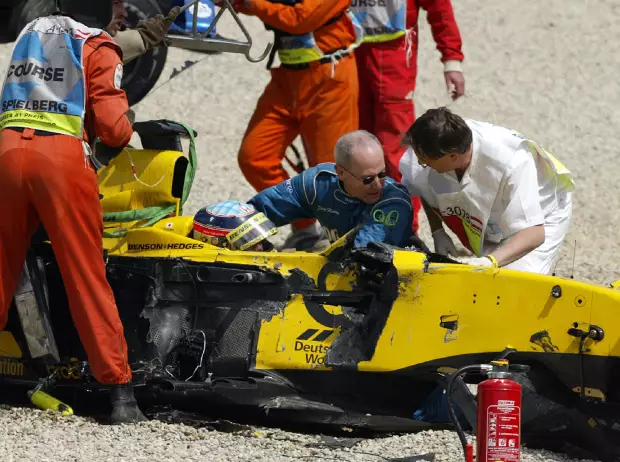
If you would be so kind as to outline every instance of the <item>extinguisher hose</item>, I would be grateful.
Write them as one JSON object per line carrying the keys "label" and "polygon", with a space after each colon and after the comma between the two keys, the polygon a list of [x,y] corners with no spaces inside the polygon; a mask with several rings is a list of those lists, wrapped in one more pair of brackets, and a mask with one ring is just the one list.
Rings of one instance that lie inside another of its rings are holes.
{"label": "extinguisher hose", "polygon": [[470,365],[462,367],[452,374],[448,382],[446,394],[447,409],[452,423],[453,424],[461,442],[465,456],[467,453],[467,446],[468,444],[466,436],[458,420],[454,411],[451,399],[452,388],[454,381],[457,377],[466,372],[471,371],[480,372],[482,367],[479,365]]}

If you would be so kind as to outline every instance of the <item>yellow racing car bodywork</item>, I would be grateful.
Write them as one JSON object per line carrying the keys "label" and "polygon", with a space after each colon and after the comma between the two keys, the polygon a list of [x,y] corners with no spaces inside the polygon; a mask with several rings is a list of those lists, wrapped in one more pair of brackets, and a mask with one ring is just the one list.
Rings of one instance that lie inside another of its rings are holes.
{"label": "yellow racing car bodywork", "polygon": [[[192,238],[193,217],[181,213],[194,177],[193,132],[181,124],[192,143],[189,157],[183,153],[177,140],[165,148],[125,149],[98,170],[104,221],[104,249],[109,281],[114,291],[125,329],[135,381],[157,389],[157,402],[191,397],[191,407],[208,402],[286,412],[286,420],[312,420],[318,411],[330,415],[321,421],[392,429],[409,425],[432,391],[460,366],[503,358],[532,367],[524,379],[524,441],[549,446],[551,441],[573,442],[600,455],[603,446],[599,432],[611,432],[620,399],[620,321],[620,290],[560,277],[466,265],[419,248],[394,248],[377,243],[361,250],[351,247],[355,229],[321,253],[235,251],[216,247]],[[59,281],[49,250],[40,250],[38,259],[45,262],[47,286],[51,324],[63,322],[54,318],[60,310]],[[21,351],[10,361],[28,368],[27,335],[20,337],[15,314],[7,336],[0,337],[0,365],[4,351]],[[60,358],[86,359],[76,337],[57,348]],[[475,428],[475,415],[468,406],[476,401],[463,385],[458,403],[470,424]],[[176,137],[184,130],[165,121],[160,132]],[[552,428],[567,415],[572,415],[564,431],[556,434]],[[376,415],[394,417],[390,425],[372,420]],[[162,134],[144,122],[143,132]]]}
{"label": "yellow racing car bodywork", "polygon": [[[564,278],[510,270],[468,266],[457,263],[429,263],[423,253],[409,250],[394,250],[393,263],[398,270],[399,282],[398,297],[394,303],[372,358],[357,365],[360,371],[394,371],[454,356],[501,352],[507,348],[522,352],[558,353],[579,356],[581,339],[569,333],[572,328],[589,332],[592,325],[600,327],[604,335],[602,339],[587,338],[581,348],[586,350],[585,357],[620,357],[620,324],[614,321],[620,308],[620,291]],[[293,269],[300,269],[311,279],[318,280],[321,272],[329,263],[329,255],[343,246],[344,238],[322,253],[290,252],[242,252],[218,248],[191,238],[193,216],[165,218],[152,227],[131,230],[122,238],[104,240],[108,254],[130,257],[185,258],[195,262],[224,263],[256,266],[288,275]],[[330,369],[325,363],[325,355],[339,333],[338,318],[343,316],[341,307],[323,304],[324,316],[320,323],[307,308],[301,295],[297,295],[290,300],[281,315],[261,323],[256,360],[256,369]],[[326,279],[324,291],[347,291],[355,284],[355,273],[351,271],[330,274]],[[604,390],[587,387],[587,394],[605,399]],[[570,388],[580,391],[579,378],[577,374]]]}
{"label": "yellow racing car bodywork", "polygon": [[[451,357],[484,353],[494,354],[511,348],[519,352],[557,353],[578,356],[581,350],[586,358],[620,357],[620,323],[614,321],[620,309],[620,290],[558,277],[510,270],[476,267],[455,263],[430,263],[423,252],[397,249],[393,253],[393,264],[398,270],[398,294],[377,344],[373,357],[356,365],[359,371],[395,371]],[[169,216],[148,227],[135,227],[121,237],[104,237],[104,246],[108,254],[128,257],[185,258],[195,262],[222,263],[256,266],[288,275],[293,269],[301,270],[315,282],[330,261],[330,255],[345,244],[344,238],[322,253],[292,252],[244,252],[218,248],[191,238],[193,216]],[[262,322],[259,332],[255,368],[268,370],[297,369],[329,370],[324,357],[341,330],[342,307],[322,304],[319,316],[309,311],[301,295],[295,295],[280,315]],[[177,211],[179,200],[173,193],[173,170],[183,154],[177,151],[147,151],[131,154],[127,149],[99,172],[104,213],[156,206],[173,206]],[[329,291],[347,291],[355,284],[355,272],[351,270],[329,274],[322,289]],[[605,400],[606,390],[600,386],[588,387],[585,394]],[[138,159],[137,171],[142,172],[140,184],[132,177],[130,159]],[[590,332],[591,325],[600,328],[594,336],[582,342],[577,332]],[[580,392],[581,385],[578,373],[569,381],[572,391]],[[126,223],[105,223],[108,232],[124,228]]]}

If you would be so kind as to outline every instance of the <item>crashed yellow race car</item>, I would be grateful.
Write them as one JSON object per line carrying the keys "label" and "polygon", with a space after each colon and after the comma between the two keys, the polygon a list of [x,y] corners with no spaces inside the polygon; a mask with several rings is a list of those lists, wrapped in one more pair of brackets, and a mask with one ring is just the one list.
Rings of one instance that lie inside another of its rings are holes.
{"label": "crashed yellow race car", "polygon": [[[516,364],[529,366],[529,372],[513,374],[523,386],[522,441],[528,445],[608,460],[617,459],[620,391],[620,293],[615,286],[604,287],[558,277],[464,265],[421,248],[403,249],[376,244],[360,250],[351,248],[355,229],[321,253],[233,251],[192,239],[193,216],[182,216],[182,207],[190,192],[196,165],[193,130],[182,124],[161,120],[134,124],[144,147],[113,153],[98,172],[104,224],[107,273],[124,324],[138,400],[144,409],[154,405],[235,418],[251,418],[280,425],[294,424],[344,426],[391,432],[450,427],[444,408],[430,409],[429,402],[444,403],[441,392],[457,367],[505,358]],[[107,392],[92,379],[81,343],[71,321],[61,277],[48,241],[38,238],[28,256],[26,277],[16,294],[7,329],[0,336],[0,385],[18,395],[37,384],[74,404],[79,412],[86,412],[86,403],[77,399],[76,390]],[[463,426],[475,430],[475,397],[465,383],[476,384],[486,377],[476,374],[457,379],[451,393]],[[189,156],[182,152],[181,136],[190,137]]]}

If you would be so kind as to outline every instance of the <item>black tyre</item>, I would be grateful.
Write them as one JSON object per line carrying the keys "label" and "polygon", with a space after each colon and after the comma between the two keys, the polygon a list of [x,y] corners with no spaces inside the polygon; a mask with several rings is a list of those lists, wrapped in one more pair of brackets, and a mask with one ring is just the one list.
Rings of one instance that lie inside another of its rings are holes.
{"label": "black tyre", "polygon": [[172,4],[173,4],[172,0],[157,0],[160,7],[164,13],[165,14],[172,8]]}
{"label": "black tyre", "polygon": [[[130,106],[135,104],[142,100],[155,85],[162,73],[167,57],[168,49],[164,45],[151,50],[137,58],[124,65],[122,88],[125,90]],[[156,0],[126,0],[125,4],[128,14],[126,24],[129,27],[133,27],[137,24],[139,20],[148,18],[163,13]]]}
{"label": "black tyre", "polygon": [[25,0],[14,8],[11,24],[16,28],[12,31],[16,39],[17,36],[29,22],[39,17],[50,15],[55,12],[55,0]]}
{"label": "black tyre", "polygon": [[[167,57],[167,47],[158,47],[131,61],[124,66],[122,86],[126,93],[130,106],[142,100],[154,86],[162,73]],[[15,26],[10,32],[13,41],[18,34],[29,22],[38,17],[45,16],[55,11],[55,0],[25,0],[13,8],[10,24]],[[139,20],[161,14],[162,10],[156,0],[126,0],[125,4],[128,15],[126,25],[131,28],[136,25]]]}
{"label": "black tyre", "polygon": [[[548,372],[541,370],[533,370],[526,374],[514,374],[511,378],[522,385],[522,442],[530,448],[538,448],[562,452],[574,458],[590,458],[610,462],[618,460],[618,446],[605,427],[596,424],[595,420],[580,411],[570,404],[575,400],[575,395],[566,395],[566,390],[560,386]],[[548,394],[555,395],[554,400],[547,398]]]}

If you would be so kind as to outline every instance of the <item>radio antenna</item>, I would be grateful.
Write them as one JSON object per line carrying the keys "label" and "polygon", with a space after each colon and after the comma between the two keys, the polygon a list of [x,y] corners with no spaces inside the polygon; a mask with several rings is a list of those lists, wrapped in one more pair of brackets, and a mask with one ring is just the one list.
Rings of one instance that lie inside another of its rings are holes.
{"label": "radio antenna", "polygon": [[559,263],[566,255],[567,254],[563,254],[556,262],[552,273],[552,276],[556,276],[556,270]]}
{"label": "radio antenna", "polygon": [[573,265],[571,274],[570,278],[573,279],[574,279],[574,275],[575,261],[576,256],[577,240],[575,240],[574,250],[573,259]]}

